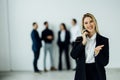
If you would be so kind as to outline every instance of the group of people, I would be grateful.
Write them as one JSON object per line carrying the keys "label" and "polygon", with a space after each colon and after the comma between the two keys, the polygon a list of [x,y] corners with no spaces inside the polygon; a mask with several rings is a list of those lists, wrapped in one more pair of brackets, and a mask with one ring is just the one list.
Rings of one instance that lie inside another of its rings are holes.
{"label": "group of people", "polygon": [[[46,68],[46,59],[47,51],[49,51],[50,55],[51,62],[51,66],[50,70],[53,71],[57,70],[54,66],[53,53],[53,45],[52,43],[54,39],[54,34],[52,30],[50,29],[49,28],[49,24],[46,20],[44,23],[45,28],[42,32],[42,36],[40,38],[38,31],[37,32],[38,26],[38,25],[35,21],[33,24],[33,29],[31,35],[32,41],[33,43],[32,48],[34,55],[33,65],[35,73],[36,72],[40,72],[40,71],[37,66],[38,58],[39,60],[40,49],[42,46],[42,45],[41,41],[43,40],[45,44],[44,47],[44,71],[47,72],[48,70]],[[66,62],[66,66],[68,71],[69,69],[70,71],[71,67],[69,55],[69,47],[71,43],[73,47],[73,43],[74,44],[76,38],[79,36],[80,36],[80,28],[77,24],[77,20],[76,19],[72,19],[71,23],[72,25],[72,29],[71,27],[70,32],[67,28],[65,24],[66,23],[61,23],[60,25],[60,29],[58,33],[57,46],[58,44],[59,50],[59,59],[58,70],[63,70],[62,69],[62,55],[64,51]]]}
{"label": "group of people", "polygon": [[[106,80],[106,74],[105,67],[109,62],[109,39],[105,37],[100,34],[98,28],[97,21],[94,16],[90,13],[87,13],[83,15],[82,22],[82,32],[80,32],[80,30],[79,26],[75,25],[77,24],[77,21],[74,19],[72,19],[72,23],[73,27],[69,30],[67,30],[66,25],[63,23],[60,24],[60,30],[58,33],[58,38],[57,43],[59,47],[59,64],[58,69],[61,70],[62,70],[62,53],[64,50],[65,54],[66,60],[66,65],[68,70],[70,69],[69,52],[68,48],[70,43],[72,44],[72,49],[70,53],[71,57],[74,59],[75,59],[77,65],[76,68],[75,79],[73,80]],[[37,72],[39,71],[37,67],[37,61],[39,57],[39,53],[41,45],[41,40],[44,40],[45,42],[45,49],[44,68],[45,66],[44,70],[46,71],[45,58],[46,60],[46,51],[49,50],[51,58],[52,65],[51,70],[56,70],[53,63],[52,50],[52,42],[54,38],[53,32],[48,27],[48,22],[46,22],[43,24],[47,27],[46,28],[42,33],[42,38],[39,37],[37,30],[36,30],[38,26],[37,23],[33,23],[33,28],[34,28],[31,35],[32,36],[33,44],[32,48],[34,53],[34,61],[33,63],[35,72]]]}

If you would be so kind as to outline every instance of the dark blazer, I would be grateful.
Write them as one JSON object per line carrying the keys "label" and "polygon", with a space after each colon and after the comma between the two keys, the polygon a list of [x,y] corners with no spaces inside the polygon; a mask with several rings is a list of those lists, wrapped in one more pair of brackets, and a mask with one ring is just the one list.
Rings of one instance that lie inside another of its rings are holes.
{"label": "dark blazer", "polygon": [[37,51],[40,50],[41,45],[42,46],[41,42],[41,38],[40,38],[38,33],[37,30],[32,30],[31,35],[32,40],[33,44],[32,45],[32,49],[33,51]]}
{"label": "dark blazer", "polygon": [[[70,43],[70,33],[67,29],[65,32],[65,41],[64,42],[67,47]],[[58,38],[57,43],[59,47],[63,46],[61,44],[62,42],[60,38],[61,31],[59,31],[58,34]]]}
{"label": "dark blazer", "polygon": [[[97,33],[96,40],[96,46],[100,45],[104,45],[104,46],[100,52],[96,57],[95,55],[95,60],[96,68],[98,73],[97,73],[99,77],[99,80],[106,80],[106,75],[105,68],[104,67],[108,64],[109,60],[109,42],[108,38],[102,36]],[[72,58],[77,60],[77,65],[75,77],[75,80],[86,80],[86,78],[85,73],[86,75],[85,71],[86,73],[85,68],[85,47],[82,43],[82,37],[78,37],[76,40],[76,41],[73,48],[71,52],[71,56]]]}

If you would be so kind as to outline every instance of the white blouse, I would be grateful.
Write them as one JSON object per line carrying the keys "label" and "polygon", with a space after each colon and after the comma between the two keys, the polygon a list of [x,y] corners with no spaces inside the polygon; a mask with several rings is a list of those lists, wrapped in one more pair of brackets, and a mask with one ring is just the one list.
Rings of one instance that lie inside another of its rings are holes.
{"label": "white blouse", "polygon": [[91,38],[87,37],[87,42],[85,46],[85,51],[86,59],[86,63],[94,63],[95,61],[94,51],[96,44],[96,32]]}
{"label": "white blouse", "polygon": [[72,26],[71,30],[70,28],[71,38],[70,42],[72,42],[70,43],[75,42],[76,38],[79,36],[81,36],[80,27],[81,26],[76,25],[74,26]]}
{"label": "white blouse", "polygon": [[66,30],[62,30],[60,36],[61,41],[64,42],[65,40],[65,34],[66,36],[65,31]]}

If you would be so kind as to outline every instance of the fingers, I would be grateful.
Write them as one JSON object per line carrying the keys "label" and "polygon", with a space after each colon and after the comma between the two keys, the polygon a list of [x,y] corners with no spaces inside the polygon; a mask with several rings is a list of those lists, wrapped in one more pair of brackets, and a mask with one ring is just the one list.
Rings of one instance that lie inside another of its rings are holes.
{"label": "fingers", "polygon": [[95,53],[97,56],[100,51],[101,50],[103,50],[101,49],[105,46],[104,45],[100,45],[96,47],[95,49]]}
{"label": "fingers", "polygon": [[100,48],[100,50],[105,46],[103,45],[99,45],[101,46],[97,46],[96,49],[99,50]]}
{"label": "fingers", "polygon": [[82,34],[83,34],[87,35],[88,33],[85,28],[83,31],[82,29]]}
{"label": "fingers", "polygon": [[104,45],[100,45],[101,48],[105,46]]}
{"label": "fingers", "polygon": [[86,29],[84,29],[83,31],[82,29],[82,35],[84,33]]}
{"label": "fingers", "polygon": [[98,50],[101,50],[103,48],[99,46],[94,49]]}

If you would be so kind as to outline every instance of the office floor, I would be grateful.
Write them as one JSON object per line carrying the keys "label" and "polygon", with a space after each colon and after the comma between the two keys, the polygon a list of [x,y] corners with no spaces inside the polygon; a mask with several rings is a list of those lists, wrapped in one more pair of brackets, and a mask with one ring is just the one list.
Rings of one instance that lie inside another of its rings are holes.
{"label": "office floor", "polygon": [[[30,71],[22,72],[23,71],[15,72],[0,72],[0,80],[73,80],[74,78],[74,74],[75,72],[71,70],[72,71],[62,71],[58,72],[60,71],[48,72],[47,73],[43,72],[40,74],[41,73],[28,72]],[[108,69],[106,70],[107,72],[107,80],[120,80],[120,69]]]}

